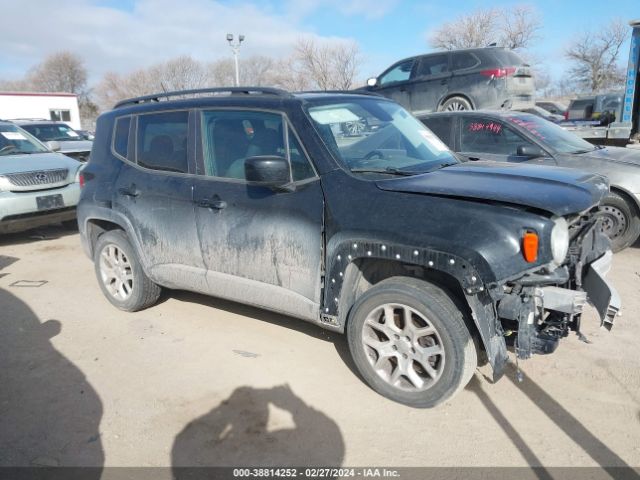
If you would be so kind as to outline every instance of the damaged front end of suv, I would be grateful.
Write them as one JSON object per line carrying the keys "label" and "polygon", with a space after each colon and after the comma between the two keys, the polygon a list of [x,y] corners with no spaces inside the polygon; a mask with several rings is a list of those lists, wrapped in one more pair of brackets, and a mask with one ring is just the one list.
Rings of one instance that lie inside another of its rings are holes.
{"label": "damaged front end of suv", "polygon": [[[601,219],[595,208],[582,213],[554,219],[555,224],[551,236],[551,242],[554,260],[544,267],[500,283],[488,291],[497,305],[497,313],[504,329],[504,334],[512,343],[518,359],[528,359],[534,354],[546,354],[554,352],[561,338],[568,336],[570,331],[574,331],[584,338],[580,332],[580,325],[584,307],[589,302],[595,307],[600,317],[601,325],[610,330],[622,303],[615,289],[604,277],[610,269],[612,257],[608,239],[602,231]],[[527,246],[523,245],[525,255]]]}

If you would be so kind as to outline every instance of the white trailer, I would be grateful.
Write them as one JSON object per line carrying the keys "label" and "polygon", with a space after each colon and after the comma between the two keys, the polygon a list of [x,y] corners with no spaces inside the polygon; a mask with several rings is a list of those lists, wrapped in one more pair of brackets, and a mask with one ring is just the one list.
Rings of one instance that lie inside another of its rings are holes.
{"label": "white trailer", "polygon": [[62,121],[66,123],[74,129],[81,129],[80,116],[78,104],[77,95],[69,93],[12,92],[0,92],[0,119],[6,120],[19,119],[41,119]]}

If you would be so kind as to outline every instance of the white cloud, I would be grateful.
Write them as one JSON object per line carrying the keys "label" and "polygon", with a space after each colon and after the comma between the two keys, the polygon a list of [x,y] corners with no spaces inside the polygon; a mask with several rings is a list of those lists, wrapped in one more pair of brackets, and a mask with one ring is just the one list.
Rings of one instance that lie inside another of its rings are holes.
{"label": "white cloud", "polygon": [[202,61],[210,61],[231,55],[225,40],[226,33],[243,33],[246,38],[240,55],[264,54],[277,56],[287,54],[297,38],[308,34],[301,25],[302,17],[327,3],[345,15],[382,15],[393,0],[379,0],[379,5],[372,6],[361,0],[323,0],[317,1],[299,0],[301,11],[287,10],[278,14],[267,5],[244,3],[223,4],[217,1],[205,0],[136,0],[131,11],[120,10],[87,0],[70,0],[63,2],[52,2],[48,0],[29,0],[29,9],[21,2],[3,2],[3,25],[0,31],[0,43],[2,50],[0,65],[0,78],[12,79],[22,76],[29,67],[38,63],[48,54],[64,49],[80,54],[85,60],[92,82],[96,81],[107,71],[126,72],[187,53]]}

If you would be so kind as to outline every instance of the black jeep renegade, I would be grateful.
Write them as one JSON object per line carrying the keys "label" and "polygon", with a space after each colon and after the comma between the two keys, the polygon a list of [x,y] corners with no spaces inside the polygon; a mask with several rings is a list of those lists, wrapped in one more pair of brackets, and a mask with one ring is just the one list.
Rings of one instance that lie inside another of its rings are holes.
{"label": "black jeep renegade", "polygon": [[497,378],[502,374],[510,345],[520,359],[554,351],[560,339],[579,327],[584,304],[589,300],[598,311],[603,325],[610,328],[621,302],[604,277],[612,257],[594,211],[609,187],[603,177],[566,169],[487,162],[461,163],[429,130],[395,102],[370,95],[327,93],[292,93],[266,88],[230,88],[165,93],[123,101],[99,118],[91,158],[83,173],[83,188],[78,214],[84,248],[94,262],[99,285],[110,302],[122,310],[136,311],[156,303],[161,287],[190,290],[280,312],[347,334],[351,353],[360,373],[373,389],[396,401],[419,407],[431,407],[452,396],[470,380],[481,353],[487,356]]}

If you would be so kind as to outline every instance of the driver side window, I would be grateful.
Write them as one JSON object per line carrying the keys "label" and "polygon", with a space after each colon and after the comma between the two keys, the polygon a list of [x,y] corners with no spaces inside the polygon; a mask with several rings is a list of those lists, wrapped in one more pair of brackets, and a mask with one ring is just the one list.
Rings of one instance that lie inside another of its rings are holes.
{"label": "driver side window", "polygon": [[413,66],[414,62],[413,59],[401,63],[396,66],[381,76],[379,82],[381,86],[404,81],[409,80]]}
{"label": "driver side window", "polygon": [[245,158],[257,156],[276,156],[290,159],[292,166],[293,180],[296,181],[315,176],[313,169],[290,129],[288,133],[289,141],[288,149],[285,145],[285,124],[281,115],[275,113],[252,111],[203,111],[201,127],[202,135],[202,169],[207,176],[245,180]]}

